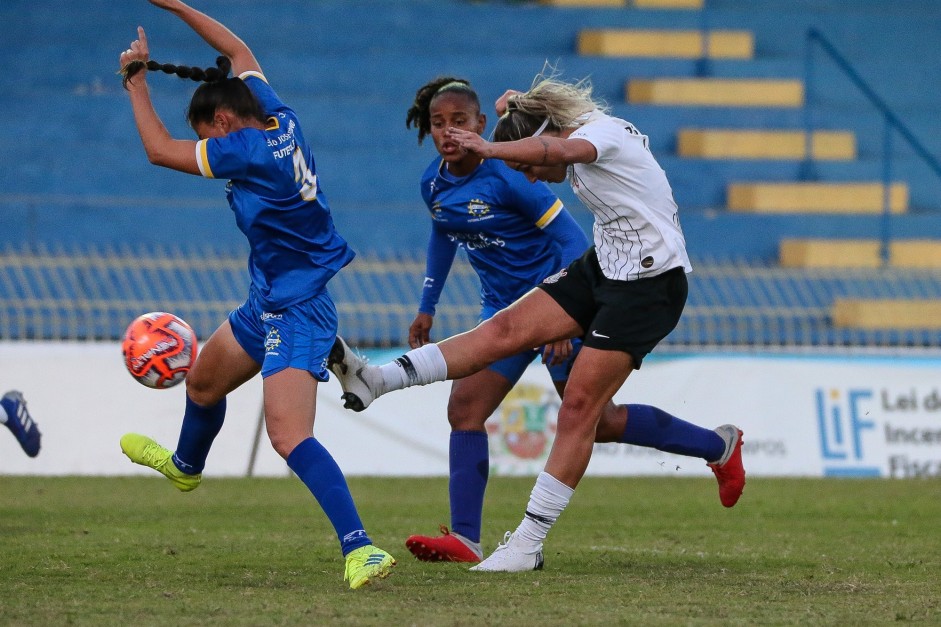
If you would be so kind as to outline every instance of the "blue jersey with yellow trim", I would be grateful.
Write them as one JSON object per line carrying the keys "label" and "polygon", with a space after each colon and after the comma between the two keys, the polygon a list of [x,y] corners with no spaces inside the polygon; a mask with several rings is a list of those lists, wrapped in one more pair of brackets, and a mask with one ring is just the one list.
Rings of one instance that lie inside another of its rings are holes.
{"label": "blue jersey with yellow trim", "polygon": [[281,101],[262,75],[256,72],[246,72],[241,77],[259,100],[270,120],[266,129],[248,128],[197,142],[197,158],[202,175],[209,178],[228,178],[227,198],[239,228],[246,236],[250,245],[249,270],[253,290],[258,294],[266,311],[274,311],[307,299],[323,290],[330,279],[355,256],[346,242],[336,231],[326,199],[319,185],[312,153],[304,137],[294,111]]}
{"label": "blue jersey with yellow trim", "polygon": [[482,305],[500,309],[505,308],[548,276],[558,271],[564,266],[560,244],[541,230],[564,210],[562,203],[545,183],[529,183],[524,175],[508,167],[502,160],[492,159],[484,160],[469,176],[457,178],[449,174],[442,159],[436,158],[425,171],[421,181],[422,196],[431,213],[433,228],[466,252],[469,262],[480,278]]}

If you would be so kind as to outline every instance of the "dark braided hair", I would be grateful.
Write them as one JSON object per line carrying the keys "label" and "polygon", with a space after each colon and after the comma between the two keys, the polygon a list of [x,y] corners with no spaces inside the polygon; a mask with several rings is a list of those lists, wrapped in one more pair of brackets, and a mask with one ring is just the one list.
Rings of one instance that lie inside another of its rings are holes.
{"label": "dark braided hair", "polygon": [[219,56],[216,60],[216,67],[203,69],[198,67],[184,66],[179,66],[172,64],[162,64],[152,60],[145,62],[139,60],[131,62],[121,70],[123,87],[127,90],[127,84],[130,79],[144,68],[151,71],[161,71],[168,74],[175,74],[182,78],[200,82],[213,82],[220,81],[226,78],[231,70],[231,62],[226,56]]}
{"label": "dark braided hair", "polygon": [[418,89],[413,104],[407,111],[406,127],[410,129],[413,125],[419,130],[418,143],[421,144],[424,138],[431,132],[430,107],[433,100],[440,95],[447,93],[456,93],[466,96],[480,111],[480,105],[478,96],[467,80],[453,77],[438,77]]}
{"label": "dark braided hair", "polygon": [[161,64],[152,60],[145,63],[141,61],[130,62],[122,71],[124,85],[127,89],[127,81],[146,66],[148,70],[159,71],[203,83],[195,90],[186,113],[186,118],[192,129],[199,123],[212,123],[216,110],[222,108],[232,111],[237,117],[257,120],[264,123],[268,117],[259,101],[245,83],[239,77],[230,77],[231,61],[225,55],[216,58],[216,67],[203,69],[198,67],[178,66],[171,64]]}

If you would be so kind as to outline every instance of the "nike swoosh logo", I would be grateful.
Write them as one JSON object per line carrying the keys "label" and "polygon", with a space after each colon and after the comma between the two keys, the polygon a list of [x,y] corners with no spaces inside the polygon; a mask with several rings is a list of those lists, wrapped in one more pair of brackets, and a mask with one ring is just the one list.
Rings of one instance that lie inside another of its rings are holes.
{"label": "nike swoosh logo", "polygon": [[601,334],[596,331],[598,330],[593,330],[592,332],[592,336],[594,337],[601,338],[610,339],[610,336]]}

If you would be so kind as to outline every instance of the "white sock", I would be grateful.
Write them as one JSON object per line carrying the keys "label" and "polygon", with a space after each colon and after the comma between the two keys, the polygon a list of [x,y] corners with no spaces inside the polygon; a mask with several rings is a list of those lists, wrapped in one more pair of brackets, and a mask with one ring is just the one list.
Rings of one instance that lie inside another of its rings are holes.
{"label": "white sock", "polygon": [[527,544],[536,545],[541,544],[545,539],[550,529],[567,505],[573,493],[574,489],[562,483],[543,470],[538,476],[530,497],[525,516],[513,536]]}
{"label": "white sock", "polygon": [[417,385],[425,385],[447,379],[447,364],[437,344],[431,343],[410,351],[391,362],[379,367],[383,380],[384,392],[396,390]]}

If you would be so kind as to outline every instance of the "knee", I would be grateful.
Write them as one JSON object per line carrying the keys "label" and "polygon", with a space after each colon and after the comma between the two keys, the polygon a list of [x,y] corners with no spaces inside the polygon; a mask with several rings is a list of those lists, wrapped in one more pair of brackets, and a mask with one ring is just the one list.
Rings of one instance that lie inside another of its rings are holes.
{"label": "knee", "polygon": [[453,431],[464,431],[483,430],[485,422],[488,416],[481,415],[483,412],[479,411],[470,398],[462,400],[460,397],[452,397],[449,401],[447,412],[449,425]]}
{"label": "knee", "polygon": [[567,389],[565,397],[559,411],[557,427],[560,434],[566,434],[578,437],[589,436],[594,440],[600,415],[600,411],[595,400],[579,394],[572,394]]}
{"label": "knee", "polygon": [[625,430],[627,414],[625,406],[609,402],[602,411],[596,434],[596,442],[619,442]]}
{"label": "knee", "polygon": [[212,378],[201,375],[199,369],[193,369],[187,375],[185,382],[187,395],[192,401],[201,406],[208,407],[215,405],[224,397],[224,394],[220,396],[214,388]]}
{"label": "knee", "polygon": [[268,430],[269,439],[272,446],[279,456],[286,460],[290,454],[301,441],[294,437],[289,436],[289,434],[272,430]]}

